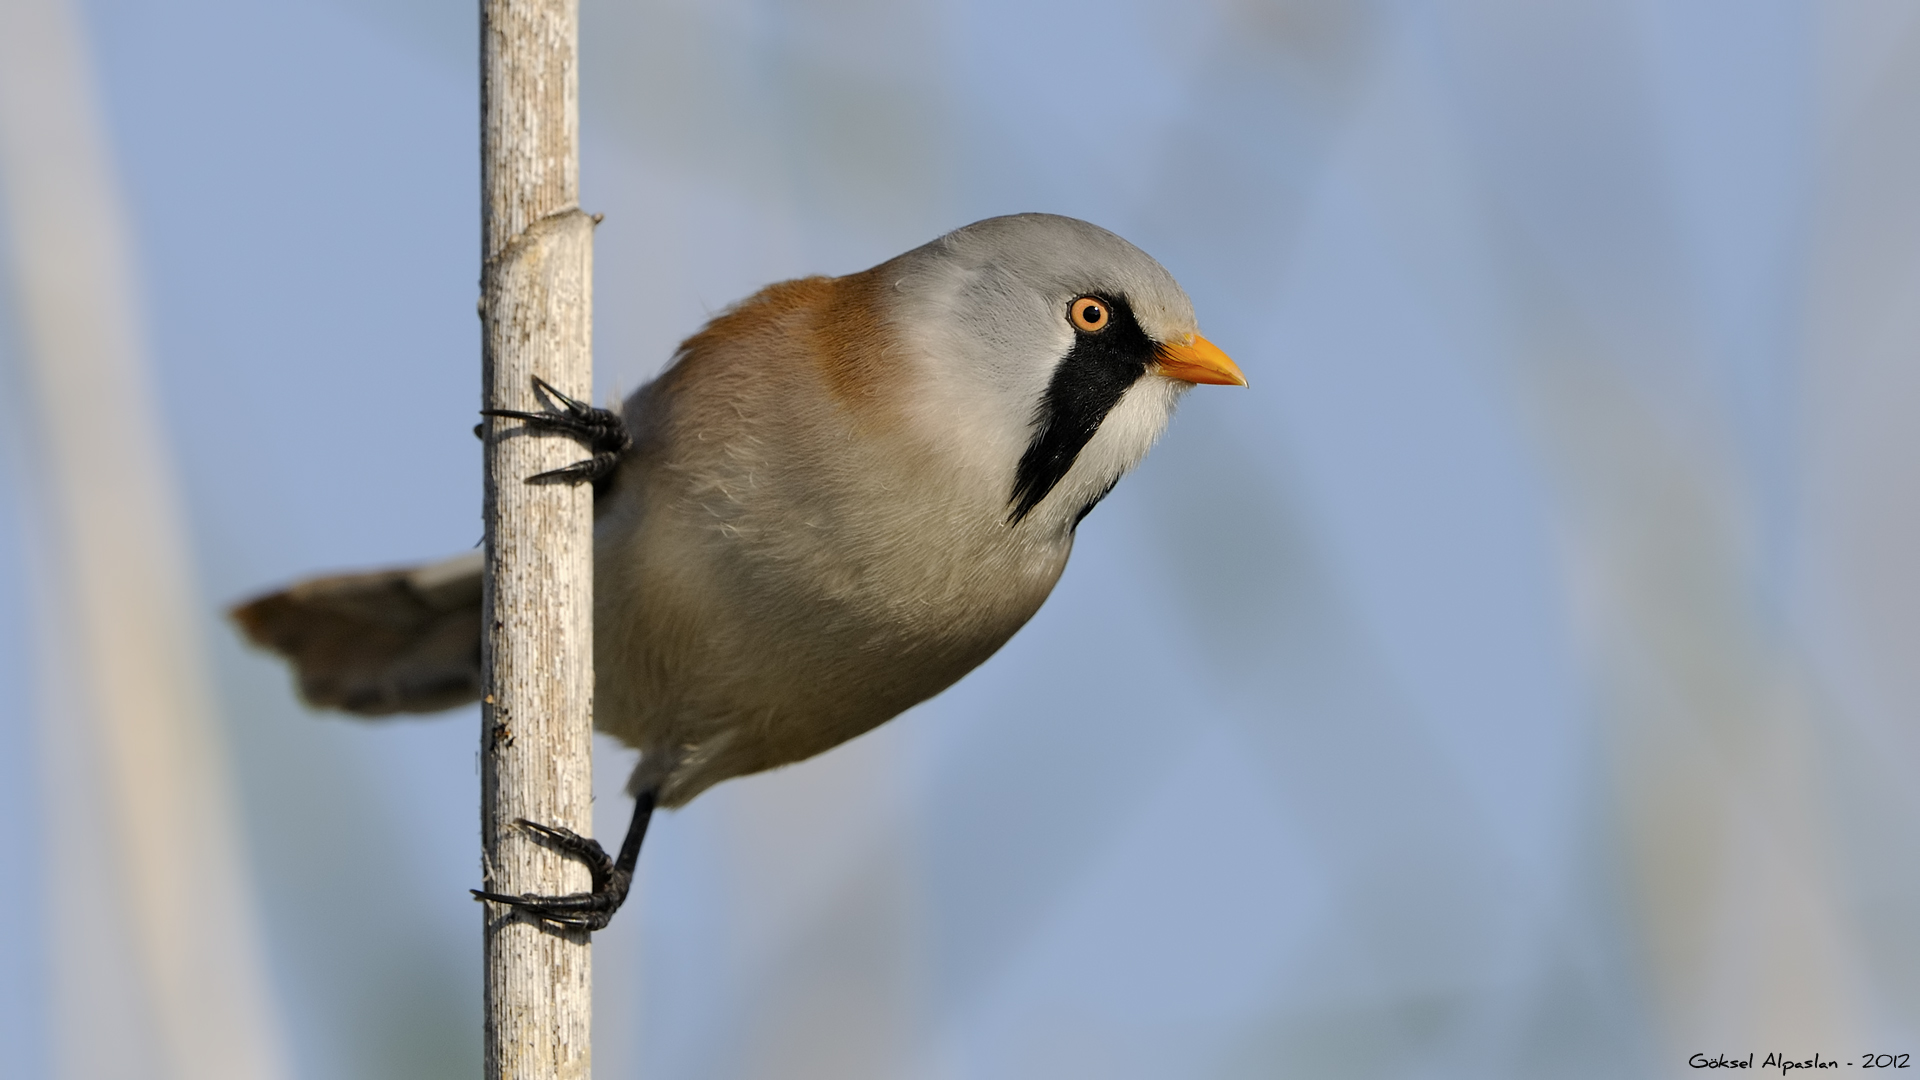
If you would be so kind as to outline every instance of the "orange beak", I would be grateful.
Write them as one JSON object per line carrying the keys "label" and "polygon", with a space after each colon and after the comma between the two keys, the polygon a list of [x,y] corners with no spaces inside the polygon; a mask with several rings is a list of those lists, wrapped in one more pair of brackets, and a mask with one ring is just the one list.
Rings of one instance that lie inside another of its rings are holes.
{"label": "orange beak", "polygon": [[1149,369],[1163,376],[1191,383],[1248,386],[1248,381],[1234,362],[1219,348],[1196,332],[1186,340],[1166,343],[1160,346],[1158,361]]}

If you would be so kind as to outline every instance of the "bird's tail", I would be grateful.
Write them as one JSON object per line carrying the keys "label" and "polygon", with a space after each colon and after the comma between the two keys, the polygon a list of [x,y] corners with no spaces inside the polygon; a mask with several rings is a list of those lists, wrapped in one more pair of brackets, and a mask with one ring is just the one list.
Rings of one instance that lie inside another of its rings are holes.
{"label": "bird's tail", "polygon": [[481,554],[475,552],[416,568],[314,578],[234,607],[229,614],[253,643],[289,659],[301,694],[310,705],[369,716],[439,711],[477,700],[481,692],[480,657]]}

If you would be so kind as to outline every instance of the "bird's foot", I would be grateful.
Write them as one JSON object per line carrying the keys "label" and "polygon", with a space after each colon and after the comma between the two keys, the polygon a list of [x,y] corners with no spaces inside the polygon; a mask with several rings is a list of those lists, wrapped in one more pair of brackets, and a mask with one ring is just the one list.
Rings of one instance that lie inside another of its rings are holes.
{"label": "bird's foot", "polygon": [[518,824],[559,850],[580,859],[590,870],[592,885],[591,892],[553,896],[534,894],[516,896],[477,889],[470,890],[477,899],[505,904],[542,921],[559,926],[590,931],[604,929],[627,898],[632,882],[632,865],[618,865],[595,839],[581,836],[570,830],[518,819]]}
{"label": "bird's foot", "polygon": [[592,483],[598,493],[617,467],[622,456],[631,446],[631,438],[623,419],[613,411],[591,406],[560,391],[537,376],[532,380],[545,408],[539,412],[499,409],[483,409],[482,415],[522,420],[532,429],[566,435],[579,441],[591,451],[591,457],[571,465],[539,473],[527,478],[529,483],[555,482],[578,483],[584,481]]}

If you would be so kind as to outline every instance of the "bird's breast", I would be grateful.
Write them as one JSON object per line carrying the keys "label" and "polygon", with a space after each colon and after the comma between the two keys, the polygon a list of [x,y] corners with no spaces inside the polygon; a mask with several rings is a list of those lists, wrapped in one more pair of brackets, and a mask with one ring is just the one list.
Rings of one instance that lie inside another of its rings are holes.
{"label": "bird's breast", "polygon": [[690,746],[727,746],[687,788],[805,758],[861,733],[949,686],[997,650],[1042,604],[1065,564],[1072,536],[1007,524],[1003,478],[978,476],[906,428],[887,428],[852,412],[833,388],[765,364],[757,374],[728,370],[689,384],[693,390],[725,390],[724,407],[693,408],[690,394],[670,403],[630,462],[599,529],[596,614],[599,725],[650,752],[677,753]]}

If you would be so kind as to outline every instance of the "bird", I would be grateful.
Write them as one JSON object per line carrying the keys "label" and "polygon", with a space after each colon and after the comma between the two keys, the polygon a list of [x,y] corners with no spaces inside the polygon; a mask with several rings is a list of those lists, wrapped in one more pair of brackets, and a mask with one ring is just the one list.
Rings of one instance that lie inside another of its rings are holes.
{"label": "bird", "polygon": [[[612,412],[578,402],[541,383],[546,410],[492,414],[579,439],[593,454],[561,478],[594,484],[594,727],[641,751],[628,787],[636,806],[618,857],[565,828],[520,823],[588,864],[593,890],[559,897],[472,892],[558,926],[600,930],[624,902],[653,810],[680,807],[716,783],[805,760],[863,733],[944,690],[996,652],[1039,608],[1063,573],[1080,523],[1157,442],[1181,397],[1196,384],[1248,385],[1238,365],[1199,332],[1191,299],[1162,264],[1113,232],[1074,218],[1031,212],[976,221],[862,272],[774,283],[721,312],[680,345],[663,371]],[[445,710],[480,698],[480,554],[425,566],[309,579],[236,606],[230,613],[247,639],[288,659],[307,703],[367,716]]]}

